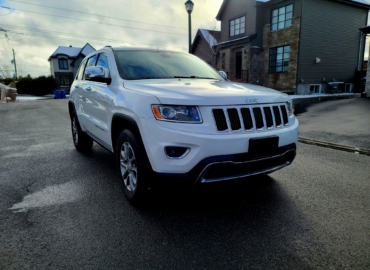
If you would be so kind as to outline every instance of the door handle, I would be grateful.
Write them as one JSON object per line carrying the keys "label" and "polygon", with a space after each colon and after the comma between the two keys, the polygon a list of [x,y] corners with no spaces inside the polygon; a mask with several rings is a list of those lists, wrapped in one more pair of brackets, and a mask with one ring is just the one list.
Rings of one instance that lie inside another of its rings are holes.
{"label": "door handle", "polygon": [[92,90],[91,87],[87,87],[86,89],[87,91],[91,91]]}

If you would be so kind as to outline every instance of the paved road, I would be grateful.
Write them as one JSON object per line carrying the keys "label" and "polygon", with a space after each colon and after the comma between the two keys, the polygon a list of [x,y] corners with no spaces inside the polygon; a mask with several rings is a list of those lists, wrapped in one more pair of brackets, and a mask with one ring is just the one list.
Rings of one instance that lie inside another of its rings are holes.
{"label": "paved road", "polygon": [[231,184],[211,186],[182,193],[174,190],[171,195],[168,191],[153,193],[150,204],[140,207],[132,207],[123,197],[116,177],[113,156],[96,144],[90,154],[81,154],[74,150],[70,133],[66,99],[10,103],[0,107],[0,269],[370,269],[370,182],[370,157],[307,145],[299,144],[298,156],[292,165],[267,177],[249,180],[242,184]]}
{"label": "paved road", "polygon": [[302,101],[302,103],[297,106],[298,111],[303,113],[298,114],[298,118],[300,122],[300,136],[311,139],[319,140],[350,146],[370,149],[370,98],[353,98],[347,99],[332,100],[318,103],[314,101],[316,103]]}

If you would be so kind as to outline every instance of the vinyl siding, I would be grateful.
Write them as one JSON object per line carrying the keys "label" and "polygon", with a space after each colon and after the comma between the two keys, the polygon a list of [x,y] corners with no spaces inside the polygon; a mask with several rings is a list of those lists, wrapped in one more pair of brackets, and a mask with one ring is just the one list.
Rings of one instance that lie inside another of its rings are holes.
{"label": "vinyl siding", "polygon": [[[367,15],[368,11],[366,9],[331,0],[305,0],[303,4],[303,12],[301,28],[301,37],[299,55],[298,73],[297,80],[303,79],[305,84],[322,83],[322,77],[329,81],[335,80],[349,82],[353,79],[355,69],[357,68],[360,43],[360,33],[359,29],[367,24]],[[321,62],[317,65],[315,62],[316,57],[320,58]]]}
{"label": "vinyl siding", "polygon": [[[226,5],[221,17],[221,42],[224,41],[235,38],[240,38],[240,37],[252,35],[256,33],[256,13],[255,0],[229,0],[227,5]],[[246,26],[244,35],[240,35],[233,37],[229,37],[229,20],[244,15],[246,16]]]}

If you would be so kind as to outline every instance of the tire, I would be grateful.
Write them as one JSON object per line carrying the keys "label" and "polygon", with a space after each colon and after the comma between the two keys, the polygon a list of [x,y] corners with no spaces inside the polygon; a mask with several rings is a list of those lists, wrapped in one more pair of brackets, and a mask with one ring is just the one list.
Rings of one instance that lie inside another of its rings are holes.
{"label": "tire", "polygon": [[81,152],[85,152],[91,150],[91,149],[93,145],[93,140],[86,134],[82,131],[75,112],[73,112],[71,118],[71,124],[72,136],[74,144],[77,150]]}
{"label": "tire", "polygon": [[143,146],[138,141],[130,130],[123,130],[120,134],[117,141],[115,154],[116,156],[116,164],[119,180],[125,196],[130,202],[135,203],[141,202],[143,201],[146,188],[146,180],[149,176],[149,169],[148,163],[145,158],[145,151]]}

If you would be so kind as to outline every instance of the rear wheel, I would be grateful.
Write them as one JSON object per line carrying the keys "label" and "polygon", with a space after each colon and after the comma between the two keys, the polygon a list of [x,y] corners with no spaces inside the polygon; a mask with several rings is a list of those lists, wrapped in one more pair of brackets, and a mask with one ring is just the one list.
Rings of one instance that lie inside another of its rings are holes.
{"label": "rear wheel", "polygon": [[80,126],[75,112],[73,112],[71,119],[71,125],[73,141],[75,146],[77,150],[83,152],[83,151],[87,151],[91,149],[93,145],[93,140],[86,134],[82,131]]}
{"label": "rear wheel", "polygon": [[145,179],[149,176],[149,172],[147,163],[145,159],[143,147],[139,144],[132,132],[128,130],[123,130],[119,136],[116,146],[116,159],[117,171],[124,194],[127,199],[132,202],[137,202],[142,200],[144,196],[145,190]]}

